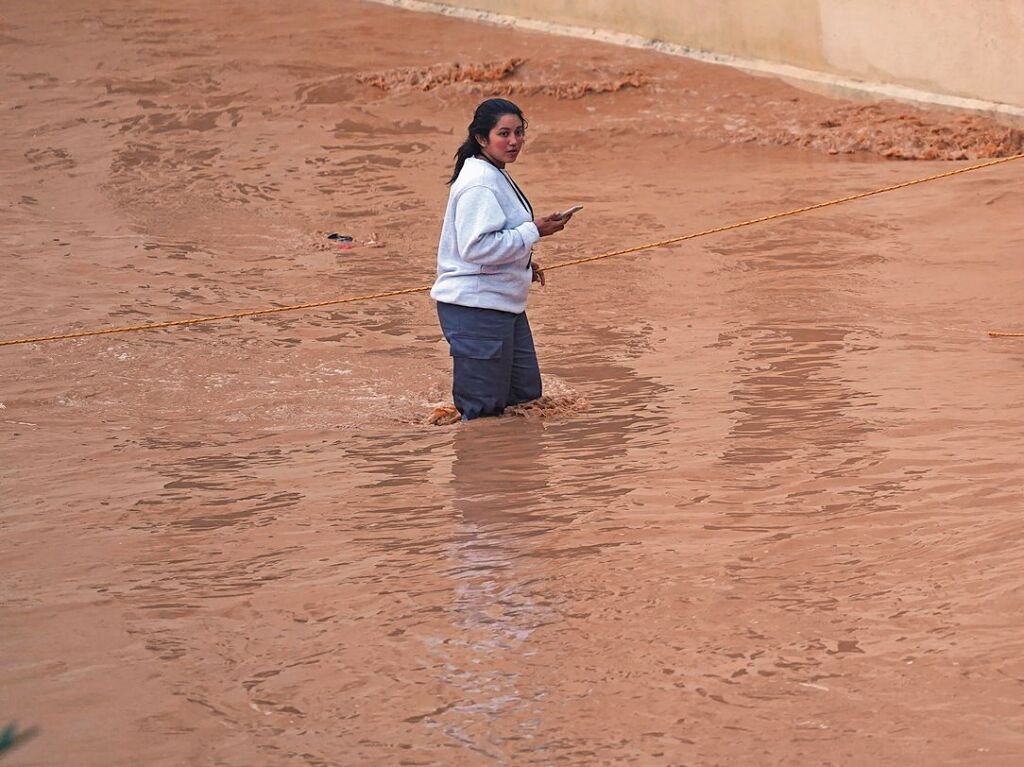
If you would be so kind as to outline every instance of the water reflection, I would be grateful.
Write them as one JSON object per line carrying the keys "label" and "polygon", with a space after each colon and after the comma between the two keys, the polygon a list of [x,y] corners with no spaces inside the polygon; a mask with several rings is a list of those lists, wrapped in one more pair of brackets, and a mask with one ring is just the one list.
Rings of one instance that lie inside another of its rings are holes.
{"label": "water reflection", "polygon": [[539,421],[473,423],[457,429],[452,442],[453,457],[449,489],[456,516],[455,528],[447,552],[448,575],[454,581],[448,613],[454,632],[438,649],[445,658],[441,680],[458,691],[459,702],[452,708],[457,716],[445,718],[445,734],[488,754],[489,739],[473,732],[478,722],[485,733],[489,719],[527,710],[530,700],[545,695],[545,689],[519,690],[519,673],[531,634],[539,627],[558,620],[553,604],[544,596],[544,576],[527,565],[536,538],[549,532],[559,522],[546,517],[544,499],[551,479],[545,455],[544,427]]}
{"label": "water reflection", "polygon": [[[458,702],[429,724],[443,727],[447,736],[483,754],[507,753],[506,741],[540,738],[547,728],[541,706],[557,692],[548,678],[531,673],[530,657],[545,648],[545,640],[534,636],[541,628],[561,626],[574,608],[570,595],[582,586],[572,580],[582,557],[596,556],[631,542],[604,529],[602,516],[616,513],[616,502],[642,484],[641,473],[636,471],[652,440],[663,439],[666,416],[646,409],[659,385],[622,366],[606,362],[591,383],[608,391],[597,391],[595,408],[565,420],[502,419],[459,425],[452,434],[448,495],[455,523],[445,555],[452,588],[446,612],[452,628],[443,637],[428,639],[444,684],[454,690]],[[601,408],[606,395],[614,407]]]}

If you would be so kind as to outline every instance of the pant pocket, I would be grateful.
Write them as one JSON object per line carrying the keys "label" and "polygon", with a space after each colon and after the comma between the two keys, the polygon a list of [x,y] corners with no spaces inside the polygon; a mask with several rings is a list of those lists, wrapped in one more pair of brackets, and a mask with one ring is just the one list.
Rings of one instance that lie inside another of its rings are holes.
{"label": "pant pocket", "polygon": [[500,339],[480,338],[457,335],[452,335],[449,339],[451,357],[465,358],[481,360],[491,360],[500,359],[503,348],[503,341]]}

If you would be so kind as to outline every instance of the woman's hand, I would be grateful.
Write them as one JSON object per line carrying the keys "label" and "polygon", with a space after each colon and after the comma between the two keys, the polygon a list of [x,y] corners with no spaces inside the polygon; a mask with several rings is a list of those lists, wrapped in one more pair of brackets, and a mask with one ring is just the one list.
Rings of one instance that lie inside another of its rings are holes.
{"label": "woman's hand", "polygon": [[537,261],[531,261],[532,275],[532,281],[540,283],[541,287],[544,287],[546,283],[545,276],[542,266]]}
{"label": "woman's hand", "polygon": [[533,223],[535,224],[541,237],[544,237],[560,231],[564,228],[568,219],[561,219],[558,213],[535,219]]}

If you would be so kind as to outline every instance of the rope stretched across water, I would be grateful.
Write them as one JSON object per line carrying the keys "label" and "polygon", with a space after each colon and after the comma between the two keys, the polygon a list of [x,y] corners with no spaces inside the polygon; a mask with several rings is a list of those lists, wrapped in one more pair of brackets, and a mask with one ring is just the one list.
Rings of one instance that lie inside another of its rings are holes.
{"label": "rope stretched across water", "polygon": [[[698,238],[797,215],[828,207],[858,200],[1024,158],[1022,153],[957,169],[819,203],[671,238],[592,256],[557,263],[543,268],[545,272],[671,245]],[[204,323],[327,307],[429,291],[431,285],[423,285],[322,301],[277,307],[255,309],[188,319],[89,330],[45,336],[0,340],[0,347],[89,337],[103,335],[194,325]],[[1024,337],[1024,333],[990,331],[989,335],[995,337]]]}

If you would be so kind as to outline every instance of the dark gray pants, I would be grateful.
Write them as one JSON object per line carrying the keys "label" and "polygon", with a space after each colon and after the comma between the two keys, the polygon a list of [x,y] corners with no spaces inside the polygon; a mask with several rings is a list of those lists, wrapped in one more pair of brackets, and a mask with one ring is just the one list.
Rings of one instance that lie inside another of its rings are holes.
{"label": "dark gray pants", "polygon": [[437,302],[439,320],[453,359],[453,402],[465,421],[482,416],[500,415],[505,407],[539,398],[542,392],[541,377],[529,323],[525,312],[517,314],[495,310],[461,306]]}

